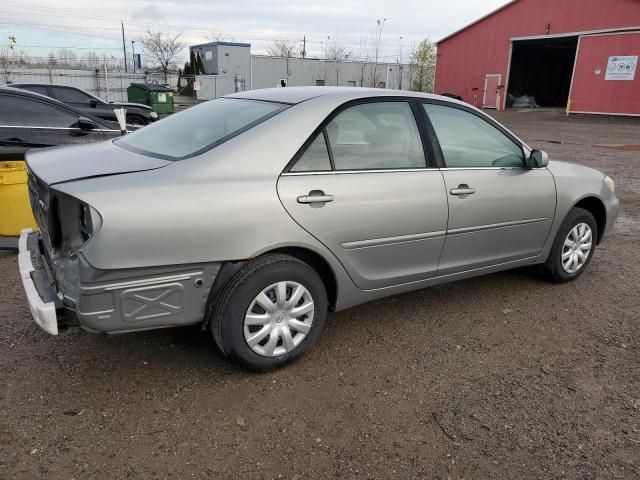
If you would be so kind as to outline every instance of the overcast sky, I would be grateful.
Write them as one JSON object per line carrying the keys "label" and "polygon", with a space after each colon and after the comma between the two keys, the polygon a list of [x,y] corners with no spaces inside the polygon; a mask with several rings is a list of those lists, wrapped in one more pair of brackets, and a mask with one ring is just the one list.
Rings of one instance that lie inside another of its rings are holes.
{"label": "overcast sky", "polygon": [[425,38],[435,41],[504,4],[508,0],[332,0],[316,1],[276,0],[267,1],[249,0],[216,1],[204,0],[161,0],[157,1],[121,0],[58,0],[54,3],[50,0],[2,0],[0,19],[0,31],[3,43],[8,35],[16,35],[18,43],[29,55],[46,57],[50,51],[63,47],[75,47],[79,57],[89,49],[116,56],[123,54],[120,20],[124,21],[128,49],[132,40],[140,41],[145,28],[160,29],[169,32],[182,33],[187,44],[205,43],[211,34],[221,33],[225,39],[252,43],[252,53],[265,53],[265,47],[277,38],[286,38],[302,43],[303,36],[307,36],[307,49],[309,56],[321,57],[328,36],[347,46],[357,57],[361,38],[374,32],[377,19],[385,19],[383,39],[383,60],[395,62],[402,51],[405,60],[413,44]]}

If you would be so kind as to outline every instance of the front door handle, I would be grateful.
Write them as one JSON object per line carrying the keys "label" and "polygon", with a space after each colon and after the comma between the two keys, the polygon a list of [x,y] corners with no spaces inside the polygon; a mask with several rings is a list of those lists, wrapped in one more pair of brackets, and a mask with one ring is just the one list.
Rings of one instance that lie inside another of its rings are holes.
{"label": "front door handle", "polygon": [[333,195],[326,195],[323,191],[319,190],[313,190],[307,195],[297,197],[297,202],[301,204],[308,204],[315,208],[323,207],[326,202],[332,202],[334,199]]}
{"label": "front door handle", "polygon": [[473,194],[477,191],[475,189],[470,187],[466,184],[461,184],[456,188],[454,188],[450,190],[450,194],[456,196],[465,197],[469,195]]}

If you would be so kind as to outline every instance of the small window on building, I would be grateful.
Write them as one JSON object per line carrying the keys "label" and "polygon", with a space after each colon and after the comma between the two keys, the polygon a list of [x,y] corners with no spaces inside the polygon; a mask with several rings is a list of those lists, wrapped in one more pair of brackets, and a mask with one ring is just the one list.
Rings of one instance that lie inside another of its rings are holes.
{"label": "small window on building", "polygon": [[377,83],[376,88],[385,89],[386,87],[386,83],[382,81]]}
{"label": "small window on building", "polygon": [[227,58],[228,56],[229,58],[230,54],[229,52],[225,52],[225,54],[224,54]]}
{"label": "small window on building", "polygon": [[288,83],[288,79],[280,79],[279,82],[279,87],[287,87]]}
{"label": "small window on building", "polygon": [[351,87],[355,87],[356,85],[356,81],[348,81],[347,84],[347,86]]}
{"label": "small window on building", "polygon": [[206,51],[205,54],[205,60],[212,60],[212,51]]}
{"label": "small window on building", "polygon": [[315,85],[318,86],[325,86],[325,80],[321,79],[317,79],[319,80],[316,80]]}

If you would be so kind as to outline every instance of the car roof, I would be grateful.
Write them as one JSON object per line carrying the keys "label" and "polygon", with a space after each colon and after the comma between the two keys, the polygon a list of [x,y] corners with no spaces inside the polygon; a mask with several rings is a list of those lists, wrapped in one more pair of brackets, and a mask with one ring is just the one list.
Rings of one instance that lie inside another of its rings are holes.
{"label": "car roof", "polygon": [[[88,113],[83,112],[71,106],[51,97],[30,91],[12,87],[13,84],[0,86],[0,93],[8,93],[16,96],[20,96],[30,98],[59,107],[72,112],[79,116],[86,117],[106,127],[111,127],[108,123],[96,116]],[[15,84],[18,85],[36,85],[34,84]]]}
{"label": "car roof", "polygon": [[461,103],[449,97],[403,90],[383,89],[379,88],[315,86],[308,86],[304,87],[290,87],[274,88],[251,90],[228,95],[229,98],[241,98],[295,104],[300,103],[313,98],[324,96],[339,96],[347,100],[365,98],[390,96],[399,97],[406,97],[429,98],[442,100],[454,103]]}

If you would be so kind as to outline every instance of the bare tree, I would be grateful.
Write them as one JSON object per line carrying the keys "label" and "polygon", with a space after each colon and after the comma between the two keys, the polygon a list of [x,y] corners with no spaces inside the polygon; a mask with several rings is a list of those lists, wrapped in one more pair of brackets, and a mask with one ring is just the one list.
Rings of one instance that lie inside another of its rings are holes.
{"label": "bare tree", "polygon": [[161,31],[154,31],[148,29],[142,41],[144,45],[146,56],[150,58],[156,63],[163,74],[164,80],[166,83],[169,72],[175,69],[172,64],[179,53],[185,48],[185,43],[181,40],[182,34],[172,34]]}
{"label": "bare tree", "polygon": [[[336,86],[340,84],[340,75],[344,62],[352,56],[352,51],[339,41],[339,37],[337,35],[333,37],[328,37],[325,45],[324,58],[325,56],[324,69],[326,70],[326,61],[332,61],[335,71]],[[326,71],[324,76],[326,77]]]}
{"label": "bare tree", "polygon": [[376,87],[384,80],[385,69],[379,65],[380,56],[384,27],[387,18],[382,19],[378,19],[376,23],[376,27],[372,35],[361,36],[360,45],[361,77],[360,82],[361,86]]}
{"label": "bare tree", "polygon": [[76,65],[77,60],[77,56],[74,51],[67,48],[62,48],[57,50],[57,58],[58,62],[62,65],[69,66],[71,67]]}
{"label": "bare tree", "polygon": [[17,41],[14,35],[9,35],[6,41],[0,42],[0,71],[2,74],[4,79],[4,83],[7,83],[11,81],[11,76],[15,62],[15,58],[18,57]]}
{"label": "bare tree", "polygon": [[96,52],[90,51],[85,55],[84,62],[86,66],[94,68],[98,68],[100,64],[100,58],[98,54]]}
{"label": "bare tree", "polygon": [[436,50],[434,45],[430,40],[426,39],[417,44],[419,45],[413,48],[410,57],[410,67],[412,82],[411,89],[415,91],[426,92],[433,92],[433,86],[436,58]]}
{"label": "bare tree", "polygon": [[213,32],[205,37],[207,38],[210,42],[234,42],[236,38],[226,36],[223,32],[217,31],[218,32]]}
{"label": "bare tree", "polygon": [[276,57],[280,57],[289,58],[297,56],[298,52],[298,48],[297,43],[293,41],[288,39],[275,39],[266,49],[268,55]]}
{"label": "bare tree", "polygon": [[53,51],[52,51],[48,53],[48,58],[47,62],[49,66],[56,66],[58,63],[57,57],[55,55]]}

